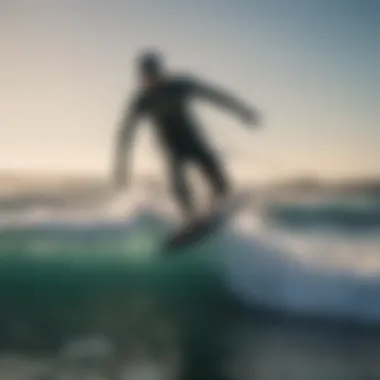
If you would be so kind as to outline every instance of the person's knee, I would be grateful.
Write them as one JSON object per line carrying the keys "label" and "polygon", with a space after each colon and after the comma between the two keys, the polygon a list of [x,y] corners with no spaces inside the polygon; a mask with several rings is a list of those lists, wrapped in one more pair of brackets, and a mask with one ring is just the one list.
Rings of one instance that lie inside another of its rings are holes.
{"label": "person's knee", "polygon": [[216,182],[216,191],[221,195],[227,195],[232,191],[230,182],[225,174],[223,173],[218,179]]}
{"label": "person's knee", "polygon": [[172,189],[171,187],[172,192],[176,197],[178,199],[182,202],[186,202],[189,197],[189,191],[185,178],[184,179],[182,175],[177,175],[173,178],[172,183]]}
{"label": "person's knee", "polygon": [[184,187],[184,180],[179,176],[177,175],[172,178],[171,184],[171,188],[174,193],[180,193]]}
{"label": "person's knee", "polygon": [[218,159],[211,154],[208,158],[203,161],[203,165],[205,173],[211,182],[214,188],[215,192],[221,195],[225,195],[229,193],[231,189],[231,186],[224,167],[222,163],[217,160]]}

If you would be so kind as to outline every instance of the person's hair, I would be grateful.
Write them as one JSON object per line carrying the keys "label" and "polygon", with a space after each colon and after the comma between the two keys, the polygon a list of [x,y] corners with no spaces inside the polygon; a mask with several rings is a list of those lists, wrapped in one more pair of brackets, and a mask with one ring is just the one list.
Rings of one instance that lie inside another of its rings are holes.
{"label": "person's hair", "polygon": [[148,73],[156,74],[161,72],[163,67],[163,60],[161,54],[156,51],[150,50],[149,51],[145,51],[138,56],[138,68],[142,71]]}

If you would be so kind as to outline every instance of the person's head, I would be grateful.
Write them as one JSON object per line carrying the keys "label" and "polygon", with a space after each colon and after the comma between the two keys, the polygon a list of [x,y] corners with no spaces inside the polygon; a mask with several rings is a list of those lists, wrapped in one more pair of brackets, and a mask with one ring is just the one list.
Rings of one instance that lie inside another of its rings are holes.
{"label": "person's head", "polygon": [[163,74],[164,69],[163,68],[163,62],[162,58],[160,54],[154,51],[146,51],[139,55],[138,60],[138,70],[141,82],[145,86],[152,86],[156,84],[161,78]]}

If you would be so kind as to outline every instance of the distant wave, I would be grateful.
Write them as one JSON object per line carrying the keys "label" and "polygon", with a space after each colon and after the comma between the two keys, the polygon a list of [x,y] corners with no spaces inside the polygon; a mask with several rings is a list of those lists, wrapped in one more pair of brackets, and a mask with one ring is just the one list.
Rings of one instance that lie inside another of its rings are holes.
{"label": "distant wave", "polygon": [[380,201],[374,202],[350,203],[345,202],[344,204],[337,203],[295,204],[274,204],[269,206],[265,213],[265,217],[272,223],[287,228],[308,229],[312,228],[323,229],[333,228],[338,229],[363,230],[376,229],[380,229]]}

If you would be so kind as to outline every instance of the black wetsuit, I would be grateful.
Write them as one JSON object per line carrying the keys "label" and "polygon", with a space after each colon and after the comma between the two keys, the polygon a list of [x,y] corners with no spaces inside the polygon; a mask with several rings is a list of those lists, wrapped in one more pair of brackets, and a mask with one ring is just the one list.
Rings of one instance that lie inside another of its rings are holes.
{"label": "black wetsuit", "polygon": [[195,96],[200,96],[239,113],[244,112],[244,106],[233,98],[226,95],[221,92],[192,79],[188,77],[169,77],[161,81],[153,88],[139,93],[135,98],[131,107],[130,117],[134,119],[143,115],[149,116],[155,125],[159,139],[168,158],[170,179],[174,193],[184,212],[190,214],[194,211],[189,187],[187,181],[184,168],[187,163],[196,164],[210,182],[216,196],[222,196],[227,194],[229,190],[229,183],[221,163],[213,150],[205,140],[188,107],[188,101]]}

